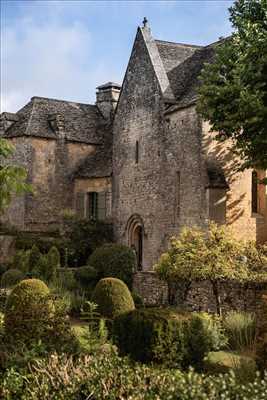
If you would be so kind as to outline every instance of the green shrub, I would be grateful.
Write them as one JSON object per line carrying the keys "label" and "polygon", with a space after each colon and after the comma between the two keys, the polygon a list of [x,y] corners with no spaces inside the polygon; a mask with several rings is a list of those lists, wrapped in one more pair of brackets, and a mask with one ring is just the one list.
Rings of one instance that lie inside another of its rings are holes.
{"label": "green shrub", "polygon": [[135,305],[136,308],[142,308],[144,307],[144,303],[143,298],[135,291],[133,291],[131,292]]}
{"label": "green shrub", "polygon": [[28,262],[28,271],[31,272],[37,268],[38,268],[39,263],[41,255],[39,248],[34,244],[31,250],[30,250]]}
{"label": "green shrub", "polygon": [[263,370],[267,370],[267,293],[262,296],[260,315],[257,319],[257,326],[256,347],[256,353],[257,363],[260,369]]}
{"label": "green shrub", "polygon": [[267,385],[267,373],[261,378],[258,374],[252,382],[240,383],[233,373],[211,376],[202,374],[198,374],[191,370],[184,373],[178,370],[163,369],[131,363],[128,359],[121,358],[112,353],[103,353],[92,356],[73,357],[66,355],[53,354],[43,359],[34,359],[25,365],[25,368],[19,370],[12,367],[0,373],[0,397],[4,399],[29,400],[36,399],[49,400],[53,399],[60,400],[73,400],[91,398],[95,400],[124,400],[128,399],[137,400],[157,400],[161,399],[176,400],[222,400],[261,400],[266,399]]}
{"label": "green shrub", "polygon": [[5,272],[6,272],[8,268],[7,267],[6,265],[2,264],[0,264],[0,279],[1,277],[4,273]]}
{"label": "green shrub", "polygon": [[7,299],[5,317],[5,329],[6,335],[16,339],[24,341],[31,340],[37,340],[45,335],[46,322],[51,312],[51,303],[49,299],[49,290],[45,283],[37,279],[28,279],[22,281],[14,287]]}
{"label": "green shrub", "polygon": [[38,262],[38,266],[37,264],[32,271],[31,276],[35,278],[37,278],[43,280],[47,282],[48,280],[48,270],[49,272],[48,263],[48,259],[46,255],[42,254],[41,254]]}
{"label": "green shrub", "polygon": [[133,360],[144,362],[149,362],[153,361],[163,363],[172,366],[180,367],[186,357],[186,347],[185,326],[187,323],[187,318],[165,309],[138,309],[122,315],[115,319],[113,328],[113,332],[115,343],[117,344],[122,355],[130,355]]}
{"label": "green shrub", "polygon": [[187,325],[188,330],[186,334],[187,340],[187,354],[188,358],[185,364],[193,366],[198,370],[202,370],[204,357],[211,351],[217,351],[225,347],[227,343],[227,339],[223,331],[221,323],[218,317],[213,316],[206,313],[192,313],[189,322],[188,327]]}
{"label": "green shrub", "polygon": [[51,247],[47,255],[47,270],[46,277],[48,281],[52,281],[56,276],[57,269],[60,268],[60,254],[57,248],[53,246],[54,247]]}
{"label": "green shrub", "polygon": [[231,311],[226,316],[223,321],[223,323],[228,339],[229,347],[231,350],[235,350],[240,351],[246,349],[252,349],[255,343],[256,327],[256,323],[255,316],[250,313]]}
{"label": "green shrub", "polygon": [[98,278],[98,274],[95,268],[94,268],[90,266],[83,266],[76,269],[75,270],[75,277],[76,279],[82,287],[86,287],[90,286],[91,287],[96,285]]}
{"label": "green shrub", "polygon": [[57,271],[57,277],[55,281],[56,285],[63,287],[65,289],[70,290],[74,290],[79,288],[78,282],[77,281],[75,277],[76,274],[75,271],[69,268],[59,268]]}
{"label": "green shrub", "polygon": [[105,278],[100,280],[96,286],[92,296],[92,300],[98,305],[99,311],[104,317],[112,319],[124,313],[131,311],[135,308],[133,299],[129,290],[124,282],[116,278]]}
{"label": "green shrub", "polygon": [[93,253],[88,260],[88,264],[93,267],[97,270],[100,278],[107,277],[114,277],[120,279],[126,283],[129,288],[133,287],[132,286],[133,272],[135,271],[136,265],[136,258],[134,253],[131,248],[123,245],[117,244],[106,244],[96,249]]}
{"label": "green shrub", "polygon": [[4,313],[6,306],[7,298],[9,294],[11,289],[5,289],[7,288],[3,289],[4,288],[0,289],[0,312],[3,312]]}
{"label": "green shrub", "polygon": [[19,282],[24,278],[24,273],[17,269],[8,269],[2,276],[1,281],[1,285],[3,288],[7,288],[15,285]]}
{"label": "green shrub", "polygon": [[213,374],[226,373],[231,371],[229,370],[234,370],[235,374],[239,377],[240,380],[246,383],[254,379],[256,371],[256,364],[254,359],[250,357],[237,354],[229,352],[221,351],[216,352],[210,352],[206,357],[204,363],[204,370],[208,373]]}

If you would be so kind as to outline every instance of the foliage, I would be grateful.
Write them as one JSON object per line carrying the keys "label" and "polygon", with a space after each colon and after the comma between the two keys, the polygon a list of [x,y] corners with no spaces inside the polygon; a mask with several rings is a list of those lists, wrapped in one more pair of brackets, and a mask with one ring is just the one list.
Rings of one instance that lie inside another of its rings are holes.
{"label": "foliage", "polygon": [[143,362],[159,362],[168,366],[181,367],[185,368],[191,365],[197,369],[201,369],[203,365],[203,358],[211,351],[218,350],[225,346],[226,342],[226,338],[223,333],[219,319],[211,316],[205,313],[194,313],[190,315],[178,313],[168,309],[154,309],[139,309],[121,316],[116,319],[114,325],[114,334],[115,340],[120,350],[123,355],[129,354],[135,360]]}
{"label": "foliage", "polygon": [[6,272],[8,268],[7,269],[7,265],[3,264],[0,264],[0,279],[1,277],[4,273],[5,272]]}
{"label": "foliage", "polygon": [[186,354],[186,341],[184,325],[187,322],[186,317],[177,315],[169,310],[152,308],[154,309],[140,309],[132,311],[122,315],[115,319],[113,327],[113,331],[114,339],[122,355],[130,355],[133,360],[144,362],[149,362],[154,361],[160,363],[164,363],[170,366],[181,367]]}
{"label": "foliage", "polygon": [[142,297],[134,290],[131,292],[135,305],[136,308],[143,308],[144,306],[144,302]]}
{"label": "foliage", "polygon": [[63,235],[66,239],[65,243],[65,247],[67,262],[68,266],[74,267],[86,265],[87,259],[97,247],[99,247],[105,243],[112,242],[113,238],[113,229],[111,224],[98,221],[86,220],[87,219],[81,220],[74,217],[65,218],[65,223]]}
{"label": "foliage", "polygon": [[19,282],[24,278],[24,273],[17,269],[9,269],[2,275],[1,282],[1,286],[2,288],[6,288],[11,287],[15,285]]}
{"label": "foliage", "polygon": [[131,311],[135,308],[133,299],[130,292],[128,288],[124,282],[116,278],[102,278],[98,283],[93,293],[92,298],[93,302],[97,304],[100,312],[102,316],[112,319],[126,312]]}
{"label": "foliage", "polygon": [[29,266],[31,250],[26,251],[22,250],[18,250],[13,257],[12,262],[12,267],[21,271],[25,274],[29,272]]}
{"label": "foliage", "polygon": [[38,268],[39,263],[41,256],[41,254],[39,248],[34,244],[29,254],[28,265],[28,271],[31,272]]}
{"label": "foliage", "polygon": [[189,321],[188,327],[188,331],[186,332],[187,344],[187,364],[193,366],[198,370],[202,370],[203,366],[203,361],[209,352],[214,351],[221,350],[219,349],[224,348],[227,343],[227,339],[222,328],[221,323],[218,317],[213,316],[206,313],[193,313]]}
{"label": "foliage", "polygon": [[32,190],[30,185],[26,183],[27,174],[24,168],[18,166],[12,165],[11,166],[7,159],[11,156],[14,151],[14,147],[6,140],[0,137],[0,214],[3,213],[6,208],[10,203],[13,195],[21,195],[26,192],[31,192]]}
{"label": "foliage", "polygon": [[250,313],[232,311],[227,314],[223,320],[223,324],[228,338],[229,349],[236,351],[241,351],[245,349],[249,350],[253,350],[254,348],[256,337],[256,323],[255,316]]}
{"label": "foliage", "polygon": [[259,317],[257,321],[257,328],[256,347],[257,363],[260,369],[265,370],[267,370],[267,294],[262,295],[261,308],[261,312]]}
{"label": "foliage", "polygon": [[178,238],[172,238],[169,250],[162,255],[157,265],[154,267],[160,278],[172,283],[184,281],[190,283],[196,280],[207,280],[211,282],[217,305],[217,312],[221,315],[221,308],[219,288],[218,283],[222,280],[234,280],[240,282],[246,282],[251,278],[251,274],[247,264],[243,261],[244,249],[243,243],[237,240],[232,238],[230,233],[226,227],[211,223],[207,231],[196,228],[184,228]]}
{"label": "foliage", "polygon": [[1,384],[0,397],[5,399],[28,400],[40,399],[45,400],[75,400],[79,399],[110,400],[126,399],[141,400],[156,400],[160,399],[177,400],[199,400],[216,399],[233,400],[246,399],[261,400],[266,398],[267,390],[267,375],[262,378],[258,375],[252,382],[240,383],[233,373],[222,375],[209,376],[202,374],[198,374],[191,370],[185,373],[178,370],[159,369],[138,364],[133,364],[124,358],[120,358],[115,354],[100,354],[96,356],[83,356],[79,358],[71,356],[52,354],[47,358],[32,360],[26,368],[19,370],[13,367],[1,373],[0,378]]}
{"label": "foliage", "polygon": [[78,283],[84,288],[94,288],[98,280],[98,275],[96,269],[90,266],[83,266],[76,269],[75,270],[75,277]]}
{"label": "foliage", "polygon": [[98,306],[94,302],[86,301],[83,306],[81,314],[81,319],[88,322],[87,340],[90,342],[90,352],[94,351],[105,343],[107,342],[108,336],[108,331],[105,320],[98,311]]}
{"label": "foliage", "polygon": [[56,272],[59,267],[60,269],[60,254],[57,248],[53,246],[54,247],[51,247],[47,255],[47,266],[48,266],[47,270],[46,277],[48,281],[52,281],[56,276]]}
{"label": "foliage", "polygon": [[126,283],[129,288],[133,287],[132,286],[133,273],[136,268],[136,258],[134,253],[131,248],[123,245],[117,244],[105,244],[95,250],[88,260],[88,264],[93,267],[97,270],[100,278],[108,277],[112,277],[120,279]]}
{"label": "foliage", "polygon": [[252,167],[267,170],[267,164],[267,79],[267,0],[236,0],[230,10],[230,20],[235,30],[232,36],[215,47],[215,56],[212,64],[206,64],[201,74],[202,83],[199,92],[198,110],[206,120],[210,121],[212,130],[218,132],[217,138],[220,142],[231,138],[235,148],[242,161],[242,168]]}
{"label": "foliage", "polygon": [[204,369],[207,373],[214,374],[226,373],[233,369],[240,381],[246,383],[255,379],[256,369],[256,365],[255,360],[251,357],[234,353],[223,351],[219,351],[215,352],[210,352],[207,356],[204,361]]}
{"label": "foliage", "polygon": [[6,335],[19,340],[26,341],[35,339],[36,341],[44,335],[45,324],[44,321],[46,321],[51,312],[51,303],[49,300],[49,289],[42,281],[35,279],[22,280],[18,285],[16,285],[8,297],[6,305],[5,320],[5,329]]}
{"label": "foliage", "polygon": [[11,289],[5,289],[1,288],[0,291],[0,312],[4,312],[5,311],[7,298],[9,294]]}

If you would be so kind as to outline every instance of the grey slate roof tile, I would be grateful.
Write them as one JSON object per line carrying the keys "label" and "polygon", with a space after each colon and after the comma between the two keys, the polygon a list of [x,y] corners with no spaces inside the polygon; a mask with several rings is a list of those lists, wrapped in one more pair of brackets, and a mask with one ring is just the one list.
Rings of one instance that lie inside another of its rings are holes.
{"label": "grey slate roof tile", "polygon": [[101,124],[103,124],[103,118],[95,105],[84,104],[60,100],[38,97],[33,97],[30,102],[17,113],[19,120],[12,125],[5,133],[5,137],[26,136],[41,137],[55,139],[58,137],[58,133],[54,130],[49,122],[50,115],[60,115],[63,121],[64,127],[64,133],[67,140],[94,144],[98,144],[102,142],[101,131]]}

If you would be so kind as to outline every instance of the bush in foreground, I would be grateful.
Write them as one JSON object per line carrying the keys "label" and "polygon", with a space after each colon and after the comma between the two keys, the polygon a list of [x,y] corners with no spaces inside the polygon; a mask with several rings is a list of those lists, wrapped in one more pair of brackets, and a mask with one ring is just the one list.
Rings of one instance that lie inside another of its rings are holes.
{"label": "bush in foreground", "polygon": [[51,303],[49,299],[49,290],[45,283],[37,279],[28,279],[22,281],[17,285],[14,288],[8,297],[6,305],[5,318],[5,333],[12,338],[24,341],[36,340],[36,341],[44,335],[45,323],[51,311]]}
{"label": "bush in foreground", "polygon": [[124,282],[118,279],[114,278],[104,278],[99,281],[94,291],[92,296],[92,300],[98,305],[98,310],[102,316],[111,319],[115,318],[122,314],[126,313],[135,309],[134,301],[130,292],[128,288]]}
{"label": "bush in foreground", "polygon": [[120,279],[126,283],[129,288],[133,287],[132,286],[133,272],[135,271],[136,265],[136,258],[134,253],[132,249],[126,246],[118,244],[105,244],[95,250],[88,260],[88,264],[93,267],[98,271],[99,278],[110,277],[114,277]]}
{"label": "bush in foreground", "polygon": [[47,359],[32,361],[25,370],[16,370],[12,368],[0,374],[0,397],[6,399],[27,400],[39,399],[46,400],[54,399],[61,400],[73,400],[91,398],[95,400],[126,400],[130,399],[137,400],[157,400],[161,399],[176,400],[204,400],[211,399],[238,400],[245,399],[261,400],[266,399],[267,391],[267,374],[263,379],[258,376],[250,383],[241,384],[233,373],[223,375],[211,376],[196,373],[191,370],[185,373],[178,370],[159,369],[131,363],[126,359],[111,354],[94,356],[85,356],[81,358],[75,358],[53,354]]}

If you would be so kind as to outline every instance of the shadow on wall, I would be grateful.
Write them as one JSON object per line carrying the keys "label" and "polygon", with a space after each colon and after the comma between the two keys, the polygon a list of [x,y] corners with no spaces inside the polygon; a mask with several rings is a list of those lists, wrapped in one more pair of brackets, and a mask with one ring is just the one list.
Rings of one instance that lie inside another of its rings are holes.
{"label": "shadow on wall", "polygon": [[206,159],[207,163],[212,163],[222,170],[229,188],[226,195],[226,224],[232,227],[234,231],[240,235],[240,237],[252,240],[257,240],[257,242],[262,242],[267,239],[267,226],[266,221],[267,213],[265,195],[262,191],[261,185],[258,185],[258,192],[261,203],[262,212],[258,211],[257,215],[252,213],[252,171],[248,170],[241,172],[238,171],[239,163],[238,159],[234,154],[228,142],[221,143],[214,140],[215,134],[210,133],[208,124],[204,122],[203,134],[203,152]]}

